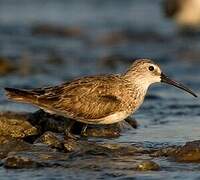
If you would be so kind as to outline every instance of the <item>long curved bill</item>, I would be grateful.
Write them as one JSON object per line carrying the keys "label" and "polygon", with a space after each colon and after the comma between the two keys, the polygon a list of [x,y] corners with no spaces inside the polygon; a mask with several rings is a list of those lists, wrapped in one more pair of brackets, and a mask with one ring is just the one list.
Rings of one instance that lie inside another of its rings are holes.
{"label": "long curved bill", "polygon": [[185,91],[191,94],[195,97],[197,97],[197,96],[193,91],[182,84],[173,80],[172,80],[162,73],[161,74],[161,82],[162,82],[172,85]]}

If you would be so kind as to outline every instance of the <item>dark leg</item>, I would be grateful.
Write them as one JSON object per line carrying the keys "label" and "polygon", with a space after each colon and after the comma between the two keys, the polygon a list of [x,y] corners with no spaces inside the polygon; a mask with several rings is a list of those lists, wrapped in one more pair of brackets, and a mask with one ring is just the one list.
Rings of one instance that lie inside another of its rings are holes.
{"label": "dark leg", "polygon": [[84,124],[81,131],[81,136],[87,137],[85,136],[87,136],[86,129],[87,131],[87,126],[89,125],[85,124]]}
{"label": "dark leg", "polygon": [[65,130],[65,135],[70,138],[75,139],[77,138],[72,134],[71,135],[71,131],[70,133],[71,129],[75,122],[74,120],[70,120],[69,124],[68,125]]}
{"label": "dark leg", "polygon": [[125,120],[127,123],[135,129],[137,129],[138,125],[137,121],[133,118],[131,117],[127,117]]}

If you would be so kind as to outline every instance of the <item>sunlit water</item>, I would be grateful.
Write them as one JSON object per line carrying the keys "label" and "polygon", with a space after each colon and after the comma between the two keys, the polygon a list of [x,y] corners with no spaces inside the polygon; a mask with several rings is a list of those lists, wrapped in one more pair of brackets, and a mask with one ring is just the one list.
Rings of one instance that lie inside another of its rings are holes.
{"label": "sunlit water", "polygon": [[[14,63],[20,63],[23,56],[27,53],[32,68],[34,72],[27,75],[23,76],[18,72],[0,78],[0,84],[2,88],[6,86],[21,87],[38,87],[46,85],[53,85],[72,78],[83,75],[122,72],[130,64],[125,62],[118,62],[116,68],[110,68],[102,64],[101,59],[105,56],[117,54],[135,58],[140,57],[146,57],[155,59],[161,66],[167,74],[174,78],[183,82],[193,88],[196,93],[199,94],[200,83],[200,53],[198,53],[200,46],[200,36],[190,38],[177,36],[174,25],[167,21],[162,15],[160,6],[161,0],[142,0],[114,1],[94,0],[80,1],[61,0],[53,1],[49,0],[39,1],[22,0],[14,1],[0,0],[0,55],[12,58]],[[96,139],[99,143],[103,142],[118,143],[139,143],[145,146],[161,146],[175,144],[183,144],[188,141],[196,140],[200,140],[200,100],[193,97],[175,88],[170,87],[167,85],[156,85],[151,87],[148,96],[140,109],[134,116],[140,125],[138,129],[133,129],[123,132],[122,136],[113,140]],[[139,178],[156,179],[164,178],[166,179],[177,178],[192,179],[199,178],[198,170],[200,168],[198,164],[181,164],[170,162],[165,159],[158,159],[159,164],[165,168],[158,172],[145,172],[137,173],[131,169],[132,160],[130,156],[128,162],[119,160],[112,168],[112,161],[103,161],[101,170],[95,171],[77,168],[51,168],[24,170],[10,170],[0,169],[0,179],[100,179],[107,178],[130,179],[135,177]],[[89,40],[74,38],[62,38],[50,36],[35,36],[31,35],[31,27],[38,23],[55,23],[61,25],[68,25],[81,27]],[[109,46],[96,43],[96,41],[111,31],[117,31],[129,28],[133,33],[138,34],[137,39]],[[0,109],[3,111],[11,110],[16,111],[35,111],[35,107],[8,102],[5,97],[1,88]],[[64,59],[63,65],[48,64],[47,60],[52,51]],[[110,168],[104,169],[103,165],[110,163]],[[155,32],[153,40],[148,40],[152,36],[151,32]],[[158,40],[161,36],[165,42]],[[145,41],[144,35],[148,37]]]}

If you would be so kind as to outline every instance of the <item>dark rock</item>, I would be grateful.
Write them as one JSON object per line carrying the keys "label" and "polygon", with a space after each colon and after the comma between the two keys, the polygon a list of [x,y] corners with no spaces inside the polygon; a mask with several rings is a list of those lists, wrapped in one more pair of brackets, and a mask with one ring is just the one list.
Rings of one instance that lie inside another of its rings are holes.
{"label": "dark rock", "polygon": [[151,155],[151,156],[156,157],[162,157],[160,156],[168,157],[173,156],[176,152],[179,146],[171,146],[167,147],[161,148],[157,150],[152,150]]}
{"label": "dark rock", "polygon": [[198,141],[187,142],[184,146],[178,148],[175,154],[174,155],[175,160],[179,162],[200,162],[200,140],[196,140]]}
{"label": "dark rock", "polygon": [[82,34],[82,30],[78,27],[71,27],[59,26],[48,24],[45,24],[41,25],[37,25],[32,28],[32,34],[35,35],[50,35],[62,37],[80,37]]}
{"label": "dark rock", "polygon": [[[29,115],[29,120],[31,123],[32,124],[37,127],[37,129],[41,131],[42,132],[51,131],[59,133],[64,133],[70,121],[72,121],[71,119],[65,118],[61,116],[52,115],[45,112],[41,110]],[[107,125],[88,125],[85,135],[89,137],[106,137],[108,138],[119,137],[120,135],[121,130],[125,127],[121,125],[124,123],[115,123],[117,124]],[[79,122],[75,122],[71,129],[71,133],[73,134],[80,135],[81,133],[82,127],[83,129],[84,124]],[[136,122],[130,122],[133,120],[130,120],[129,123],[129,128],[130,126],[136,127]]]}
{"label": "dark rock", "polygon": [[66,166],[68,162],[67,163],[68,158],[68,154],[56,151],[55,149],[52,149],[47,146],[39,144],[37,145],[31,145],[31,147],[30,149],[26,149],[19,151],[14,151],[16,150],[10,151],[5,159],[3,159],[3,163],[4,167],[9,168],[32,168],[43,167],[62,166]]}
{"label": "dark rock", "polygon": [[64,143],[64,150],[68,152],[70,152],[79,151],[80,149],[80,143],[76,140],[72,138],[68,137],[66,137]]}
{"label": "dark rock", "polygon": [[[0,140],[1,144],[0,149],[0,154],[3,161],[2,161],[5,168],[27,168],[48,167],[57,166],[66,167],[79,166],[80,161],[84,161],[86,159],[90,159],[93,161],[97,156],[103,158],[105,157],[110,158],[117,157],[130,156],[134,156],[141,155],[147,153],[147,152],[142,146],[138,145],[102,144],[91,142],[86,139],[79,139],[65,138],[64,140],[54,133],[50,132],[46,132],[38,139],[34,145],[27,143],[20,139],[12,138],[8,139],[5,137],[1,137]],[[84,164],[82,167],[88,166]]]}
{"label": "dark rock", "polygon": [[94,155],[98,155],[110,157],[117,156],[140,155],[148,152],[141,146],[137,145],[130,145],[112,144],[105,144],[107,143],[102,144],[98,144],[93,142],[89,142],[88,140],[79,140],[67,139],[65,142],[65,146],[66,150],[71,151],[70,157],[72,157],[76,158],[80,156],[84,157]]}
{"label": "dark rock", "polygon": [[[38,112],[32,113],[22,114],[24,113],[10,113],[8,112],[0,114],[0,135],[5,136],[9,136],[17,138],[23,138],[29,142],[34,142],[35,138],[39,135],[44,133],[48,131],[59,133],[64,133],[67,127],[72,120],[61,116],[53,115],[46,113],[40,109]],[[119,137],[122,130],[132,127],[137,128],[137,122],[131,119],[127,119],[127,120],[119,123],[108,125],[89,125],[84,135],[90,137],[106,137],[108,138]],[[71,129],[71,134],[81,135],[81,131],[84,125],[84,124],[79,122],[75,122],[75,123]],[[48,141],[55,141],[55,134],[48,132],[42,137],[41,141],[45,142]],[[60,146],[59,142],[55,147]],[[48,140],[44,138],[49,138]]]}
{"label": "dark rock", "polygon": [[143,171],[156,171],[160,170],[160,166],[156,163],[153,161],[147,160],[145,161],[144,161],[140,163],[136,166],[136,170]]}
{"label": "dark rock", "polygon": [[112,125],[98,126],[94,126],[90,128],[87,128],[85,135],[85,136],[92,137],[105,137],[110,138],[119,137],[120,135],[120,130],[121,132],[119,125],[115,124],[116,125]]}
{"label": "dark rock", "polygon": [[42,110],[40,110],[33,113],[28,114],[28,121],[35,126],[36,126],[38,130],[40,130],[41,133],[43,133],[47,131],[51,131],[59,133],[64,133],[66,127],[69,120],[70,119],[65,118],[61,116],[52,115],[45,112]]}
{"label": "dark rock", "polygon": [[28,136],[33,136],[38,135],[38,131],[36,127],[35,127],[28,121],[27,120],[27,116],[23,114],[17,113],[6,112],[4,113],[0,113],[0,136],[10,136],[16,138],[24,138]]}
{"label": "dark rock", "polygon": [[5,159],[4,163],[4,167],[7,168],[13,168],[17,169],[26,168],[33,168],[40,167],[41,165],[40,163],[36,162],[29,158],[21,156],[13,155],[14,156],[10,156]]}
{"label": "dark rock", "polygon": [[63,149],[63,137],[61,137],[61,135],[48,131],[46,132],[35,141],[35,143],[41,143],[46,144],[53,148],[62,149]]}
{"label": "dark rock", "polygon": [[140,145],[136,144],[131,145],[127,144],[103,144],[99,145],[100,147],[107,148],[110,154],[120,156],[126,156],[130,155],[134,156],[138,155],[147,154],[148,152],[148,150],[144,149],[145,148]]}
{"label": "dark rock", "polygon": [[198,140],[196,141],[188,142],[183,146],[174,146],[163,148],[160,149],[152,153],[152,156],[160,157],[161,156],[169,157],[178,162],[198,162],[199,164],[200,160],[200,141]]}
{"label": "dark rock", "polygon": [[14,151],[17,152],[23,151],[27,150],[27,151],[32,149],[32,145],[28,143],[23,141],[24,140],[8,137],[6,137],[0,136],[0,159],[2,159],[6,157],[9,153]]}
{"label": "dark rock", "polygon": [[[85,134],[84,132],[84,136],[89,137],[99,137],[110,138],[114,138],[119,137],[122,131],[125,130],[131,129],[133,128],[137,128],[138,125],[137,124],[136,120],[132,119],[133,118],[128,118],[128,119],[119,123],[112,124],[108,125],[88,125]],[[84,125],[83,123],[76,122],[73,127],[71,132],[79,135],[81,135],[81,131]]]}

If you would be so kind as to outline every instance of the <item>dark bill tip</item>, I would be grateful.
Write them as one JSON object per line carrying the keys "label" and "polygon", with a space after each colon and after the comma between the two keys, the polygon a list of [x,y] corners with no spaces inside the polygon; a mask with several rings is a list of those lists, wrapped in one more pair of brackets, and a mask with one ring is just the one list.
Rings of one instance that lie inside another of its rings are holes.
{"label": "dark bill tip", "polygon": [[195,97],[198,97],[193,91],[184,85],[180,83],[173,80],[172,80],[162,73],[161,74],[161,82],[162,82],[172,85],[185,91],[191,94]]}

